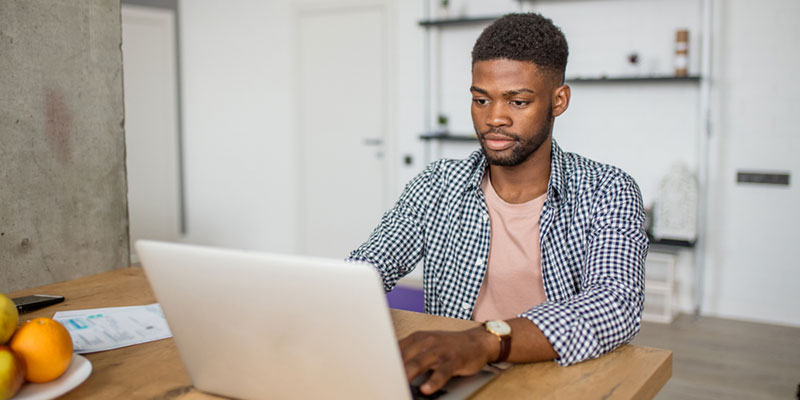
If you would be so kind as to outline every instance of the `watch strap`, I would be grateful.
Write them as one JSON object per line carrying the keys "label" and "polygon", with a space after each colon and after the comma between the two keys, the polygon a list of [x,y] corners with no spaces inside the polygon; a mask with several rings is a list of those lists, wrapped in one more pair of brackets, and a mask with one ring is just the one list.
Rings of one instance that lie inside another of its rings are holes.
{"label": "watch strap", "polygon": [[507,360],[510,354],[511,346],[511,335],[503,335],[497,337],[500,341],[500,350],[498,358],[491,363],[496,363],[503,362]]}

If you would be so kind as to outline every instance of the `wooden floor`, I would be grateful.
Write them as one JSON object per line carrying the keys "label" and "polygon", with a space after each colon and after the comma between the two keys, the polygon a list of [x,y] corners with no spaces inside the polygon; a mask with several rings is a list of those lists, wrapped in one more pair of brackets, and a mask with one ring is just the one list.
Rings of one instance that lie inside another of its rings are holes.
{"label": "wooden floor", "polygon": [[662,400],[683,399],[797,399],[800,382],[800,328],[795,328],[687,315],[681,315],[671,324],[644,323],[633,343],[648,346],[673,350],[673,376],[655,399]]}

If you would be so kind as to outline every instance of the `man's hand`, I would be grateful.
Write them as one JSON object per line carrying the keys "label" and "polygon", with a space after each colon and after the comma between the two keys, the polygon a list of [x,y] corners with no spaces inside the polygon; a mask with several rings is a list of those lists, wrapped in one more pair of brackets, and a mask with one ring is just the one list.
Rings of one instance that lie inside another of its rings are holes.
{"label": "man's hand", "polygon": [[[496,336],[486,331],[482,325],[469,330],[460,332],[431,331],[414,333],[399,342],[409,382],[418,375],[429,371],[433,372],[428,380],[419,389],[425,394],[431,394],[438,390],[453,376],[465,376],[477,373],[484,365],[498,358],[500,350],[500,342]],[[513,342],[508,362],[535,362],[556,359],[558,355],[544,335],[535,324],[524,318],[516,318],[505,321],[512,327]]]}
{"label": "man's hand", "polygon": [[431,377],[419,388],[425,394],[431,394],[437,391],[453,376],[467,376],[478,372],[484,366],[498,356],[500,349],[499,340],[481,326],[466,331],[458,332],[433,331],[421,332],[416,332],[403,339],[399,343],[409,381],[428,371],[432,371]]}

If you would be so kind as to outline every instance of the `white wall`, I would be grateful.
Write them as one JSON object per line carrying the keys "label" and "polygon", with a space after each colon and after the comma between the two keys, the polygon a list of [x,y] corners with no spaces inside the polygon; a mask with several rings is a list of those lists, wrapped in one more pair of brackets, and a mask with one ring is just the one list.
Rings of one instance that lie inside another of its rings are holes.
{"label": "white wall", "polygon": [[[655,204],[660,181],[676,163],[685,163],[692,172],[698,172],[700,123],[700,84],[694,83],[658,82],[654,83],[573,83],[571,104],[567,112],[555,120],[554,135],[563,149],[606,163],[618,166],[633,176],[640,186],[645,206],[650,207]],[[675,33],[676,29],[688,29],[690,33],[689,72],[693,76],[700,73],[702,29],[702,3],[698,0],[599,0],[576,2],[540,2],[536,9],[551,18],[563,29],[570,46],[570,57],[567,69],[567,77],[619,76],[632,74],[669,76],[673,74]],[[677,308],[683,312],[693,312],[695,308],[695,271],[694,252],[680,249],[676,268]],[[630,52],[638,52],[640,65],[636,71],[626,60]]]}
{"label": "white wall", "polygon": [[292,173],[294,155],[292,92],[291,12],[290,1],[237,0],[233,1],[209,0],[179,1],[183,91],[185,164],[188,242],[285,252],[295,251],[295,177]]}
{"label": "white wall", "polygon": [[[796,289],[800,278],[800,232],[800,188],[796,185],[800,172],[800,142],[797,132],[800,121],[800,81],[793,76],[800,68],[800,56],[796,50],[800,39],[800,26],[795,21],[800,12],[800,3],[793,0],[772,0],[761,2],[742,0],[719,2],[719,32],[714,64],[715,112],[712,146],[711,194],[708,237],[709,241],[706,307],[707,312],[718,316],[796,325],[800,325],[800,292]],[[765,170],[791,172],[790,186],[774,187],[759,185],[737,184],[735,180],[737,170]]]}
{"label": "white wall", "polygon": [[[362,4],[370,0],[278,0],[266,2],[257,0],[193,0],[179,2],[180,15],[184,125],[188,242],[259,250],[294,253],[298,251],[297,200],[294,166],[296,150],[296,113],[294,89],[294,15],[302,7],[331,3]],[[423,131],[419,83],[422,70],[419,60],[423,34],[416,24],[422,9],[422,2],[387,0],[394,20],[390,37],[395,41],[390,58],[394,61],[391,92],[396,97],[395,108],[390,113],[396,121],[389,133],[396,135],[387,142],[398,144],[387,152],[397,177],[385,186],[392,191],[387,196],[387,208],[393,203],[402,187],[397,181],[404,182],[421,170],[421,146],[415,136]],[[401,162],[409,154],[413,160],[411,166]]]}
{"label": "white wall", "polygon": [[[599,161],[617,165],[631,174],[640,185],[647,205],[653,201],[659,181],[674,162],[682,161],[695,169],[699,111],[699,86],[695,83],[607,84],[572,84],[572,100],[568,111],[556,120],[554,136],[565,150],[575,152]],[[699,73],[699,40],[701,9],[698,0],[653,0],[643,1],[621,0],[597,1],[537,2],[535,7],[526,6],[552,19],[564,32],[570,47],[570,56],[567,69],[567,77],[589,77],[631,75],[626,56],[634,51],[640,55],[640,74],[672,75],[675,33],[677,28],[688,28],[692,36],[690,51],[690,74]],[[476,38],[487,24],[442,29],[440,38],[434,40],[442,49],[439,110],[450,117],[451,130],[470,134],[473,130],[469,110],[471,96],[468,89],[471,80],[470,53]],[[514,9],[512,4],[496,3],[495,15]],[[463,145],[455,145],[460,149],[458,155],[471,149]]]}
{"label": "white wall", "polygon": [[[234,247],[291,252],[296,251],[296,187],[292,179],[294,116],[291,13],[300,1],[286,0],[193,0],[180,2],[189,241]],[[775,169],[798,173],[797,140],[790,130],[798,124],[798,81],[791,76],[800,61],[791,44],[798,42],[798,30],[789,19],[800,11],[794,0],[746,1],[717,1],[719,26],[714,75],[715,102],[708,260],[704,312],[710,315],[800,325],[800,298],[790,285],[800,280],[793,227],[798,225],[796,184],[788,189],[735,185],[735,170],[744,168]],[[692,169],[697,167],[697,137],[699,133],[698,86],[693,84],[575,85],[570,110],[556,121],[555,134],[563,148],[624,168],[638,180],[647,204],[653,200],[658,181],[674,161],[686,161]],[[623,57],[632,49],[641,52],[644,71],[671,72],[674,29],[687,27],[691,30],[690,72],[698,72],[700,0],[598,0],[562,2],[536,2],[538,8],[563,28],[572,46],[568,75],[612,74],[627,72]],[[396,198],[404,183],[422,169],[423,147],[417,136],[424,131],[423,70],[423,29],[416,24],[424,14],[421,0],[390,0],[393,7],[395,122],[396,147],[389,152],[397,166],[390,199]],[[446,72],[439,108],[450,115],[454,127],[470,129],[468,92],[469,72],[468,54],[481,28],[458,28],[442,35],[456,35],[442,58]],[[454,8],[477,16],[517,10],[515,1],[494,2],[454,0]],[[682,309],[691,310],[693,287],[691,257],[683,253],[679,274]],[[462,155],[477,145],[461,144],[450,150]],[[401,164],[403,155],[413,155],[413,165]]]}
{"label": "white wall", "polygon": [[[554,134],[563,148],[626,169],[640,184],[646,206],[654,202],[659,182],[674,162],[684,162],[696,172],[700,158],[712,156],[707,257],[703,314],[792,325],[800,325],[800,293],[792,288],[799,279],[797,240],[800,236],[793,228],[800,225],[797,188],[736,185],[736,170],[749,169],[799,172],[798,140],[792,131],[798,123],[798,80],[790,78],[800,65],[800,59],[789,43],[797,43],[800,30],[792,21],[800,4],[790,0],[758,2],[739,1],[715,1],[715,20],[713,88],[714,132],[711,155],[699,154],[698,139],[700,132],[700,87],[695,84],[572,84],[573,96],[569,110],[556,121]],[[628,52],[636,49],[642,60],[642,73],[671,74],[675,29],[688,28],[691,34],[690,73],[700,73],[701,2],[695,0],[665,1],[600,0],[573,2],[536,2],[534,9],[553,19],[563,29],[571,47],[567,76],[621,75],[630,71],[624,60]],[[467,133],[472,130],[468,112],[469,50],[483,26],[450,28],[433,41],[442,47],[441,99],[433,104],[450,117],[452,130]],[[684,312],[693,312],[695,302],[694,258],[691,252],[682,250],[678,259],[678,306]],[[440,154],[449,157],[463,156],[475,147],[469,143],[446,144]]]}
{"label": "white wall", "polygon": [[[652,205],[657,194],[659,182],[675,163],[683,162],[696,172],[698,157],[700,86],[696,83],[573,83],[571,104],[566,113],[556,119],[554,135],[563,149],[603,162],[619,166],[632,175],[640,185],[646,206]],[[598,0],[565,2],[545,1],[524,5],[525,9],[539,12],[552,19],[564,32],[570,47],[567,77],[586,77],[638,75],[671,75],[673,71],[675,29],[684,28],[690,31],[690,74],[698,74],[700,69],[701,2],[697,0]],[[442,73],[434,87],[441,91],[441,97],[434,100],[433,116],[440,111],[450,117],[452,131],[469,134],[473,129],[469,112],[470,52],[476,38],[488,24],[477,25],[443,29],[440,34],[434,33],[432,42],[441,48],[442,55],[433,59],[441,64]],[[691,251],[680,251],[677,274],[678,308],[686,313],[694,311],[694,259]],[[437,154],[446,157],[462,157],[477,148],[475,143],[448,143]],[[497,14],[514,9],[514,4],[493,3],[496,9],[476,11],[474,15]],[[636,70],[629,65],[627,57],[632,51],[639,54],[640,66]]]}

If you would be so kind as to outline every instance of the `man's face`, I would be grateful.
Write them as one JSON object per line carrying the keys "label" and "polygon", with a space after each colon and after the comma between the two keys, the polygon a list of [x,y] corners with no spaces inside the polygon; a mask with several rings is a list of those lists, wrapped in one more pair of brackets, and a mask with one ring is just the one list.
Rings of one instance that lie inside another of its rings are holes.
{"label": "man's face", "polygon": [[473,98],[471,109],[473,123],[484,153],[490,164],[504,166],[515,166],[527,160],[550,137],[553,118],[553,99],[554,81],[549,73],[543,73],[534,63],[502,59],[475,62],[473,66],[471,91]]}

